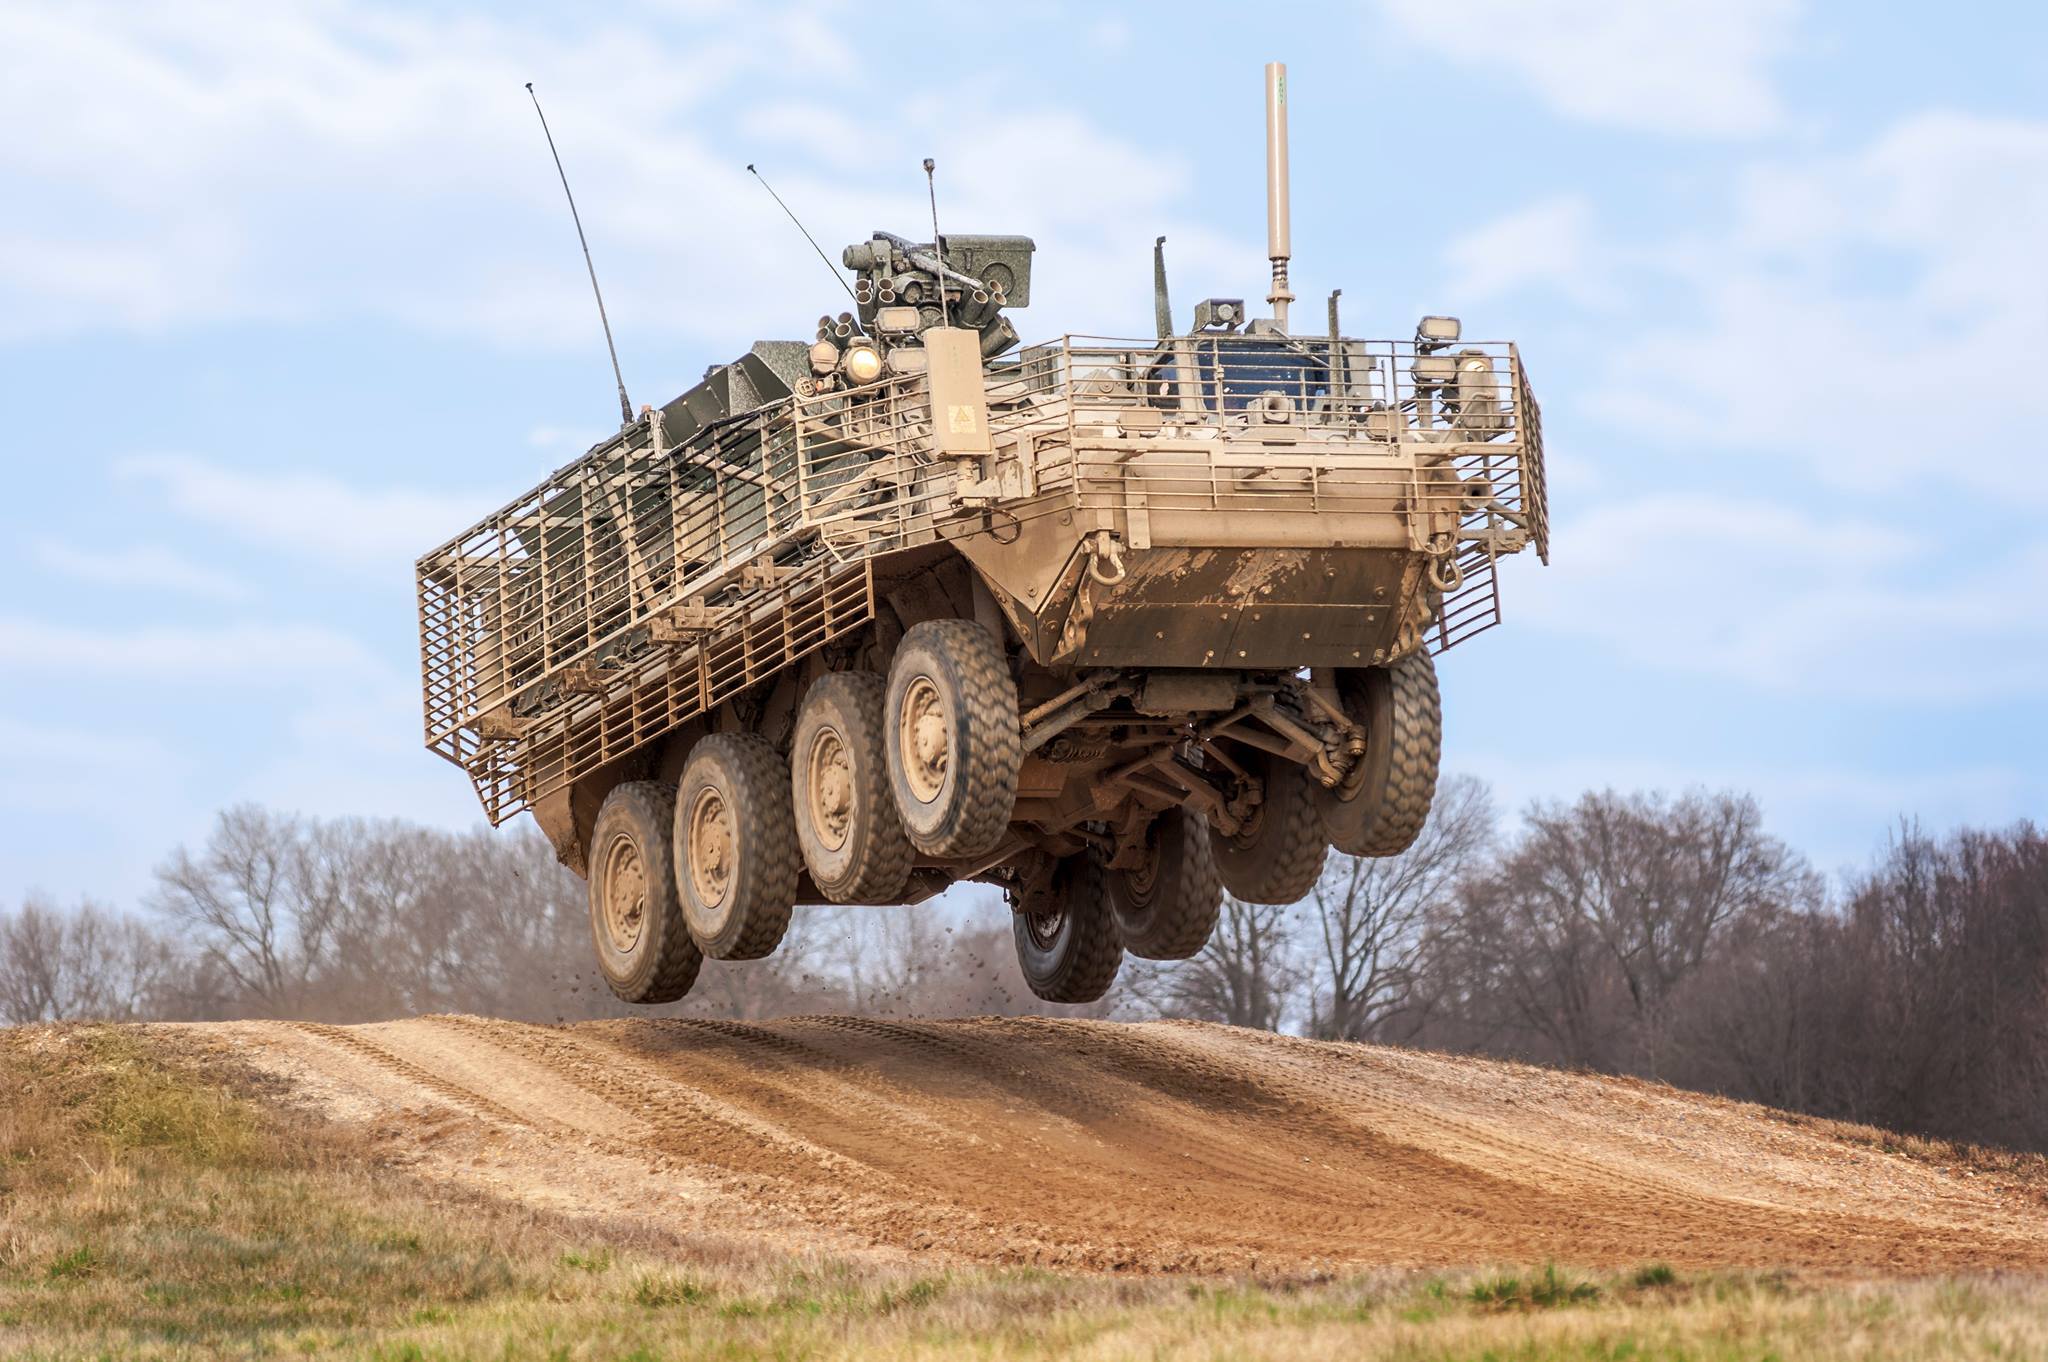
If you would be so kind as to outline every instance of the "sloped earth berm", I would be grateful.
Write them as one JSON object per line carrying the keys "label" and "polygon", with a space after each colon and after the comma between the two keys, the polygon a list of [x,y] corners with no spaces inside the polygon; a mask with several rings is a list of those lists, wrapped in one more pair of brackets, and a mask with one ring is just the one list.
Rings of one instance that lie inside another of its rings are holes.
{"label": "sloped earth berm", "polygon": [[1377,1266],[1442,1267],[1548,1260],[1594,1267],[1661,1261],[1685,1268],[1760,1267],[1854,1274],[2048,1268],[2048,1189],[2029,1177],[1893,1151],[1872,1134],[1637,1082],[1384,1048],[1313,1042],[1202,1024],[1000,1019],[901,1022],[819,1016],[755,1024],[661,1019],[552,1027],[440,1015],[355,1028],[257,1021],[148,1028],[180,1053],[251,1067],[277,1099],[366,1133],[375,1157],[423,1177],[550,1209],[640,1219],[669,1231],[732,1233],[801,1250],[1123,1271],[1294,1272]]}

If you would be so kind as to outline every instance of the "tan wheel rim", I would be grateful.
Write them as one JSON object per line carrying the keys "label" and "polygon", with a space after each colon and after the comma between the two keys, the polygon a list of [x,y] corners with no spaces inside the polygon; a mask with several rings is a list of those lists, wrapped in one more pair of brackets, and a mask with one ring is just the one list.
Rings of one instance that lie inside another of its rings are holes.
{"label": "tan wheel rim", "polygon": [[604,928],[610,945],[619,954],[629,954],[637,944],[645,923],[648,893],[646,868],[637,842],[628,834],[620,833],[607,845],[602,862],[602,912]]}
{"label": "tan wheel rim", "polygon": [[723,903],[731,886],[735,848],[734,830],[728,805],[716,788],[699,791],[690,809],[688,846],[690,879],[697,898],[704,905],[714,907]]}
{"label": "tan wheel rim", "polygon": [[902,769],[913,796],[922,804],[934,803],[945,789],[950,765],[950,722],[939,688],[929,677],[917,676],[906,688],[899,718],[898,735]]}
{"label": "tan wheel rim", "polygon": [[1027,915],[1026,930],[1034,945],[1041,950],[1050,950],[1055,947],[1064,928],[1066,914],[1064,909],[1054,909]]}
{"label": "tan wheel rim", "polygon": [[818,839],[827,848],[835,852],[845,847],[853,820],[854,784],[851,757],[845,742],[836,730],[825,728],[818,733],[811,746],[808,766],[807,807],[812,828]]}
{"label": "tan wheel rim", "polygon": [[1160,834],[1156,824],[1148,833],[1145,840],[1143,858],[1138,865],[1126,869],[1122,872],[1127,900],[1135,905],[1150,905],[1158,882],[1160,869]]}

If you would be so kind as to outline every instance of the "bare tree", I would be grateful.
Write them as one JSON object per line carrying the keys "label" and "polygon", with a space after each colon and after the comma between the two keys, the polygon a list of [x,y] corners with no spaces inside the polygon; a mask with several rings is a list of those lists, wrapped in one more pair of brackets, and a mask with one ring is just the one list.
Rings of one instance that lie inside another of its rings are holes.
{"label": "bare tree", "polygon": [[155,905],[190,935],[191,946],[225,973],[239,992],[257,1008],[272,1015],[296,1015],[313,983],[328,962],[340,906],[332,867],[322,867],[302,842],[298,821],[244,804],[220,813],[208,842],[196,858],[180,847],[159,871]]}
{"label": "bare tree", "polygon": [[1538,805],[1529,811],[1527,831],[1492,873],[1470,880],[1434,927],[1443,973],[1441,1001],[1460,1016],[1467,1041],[1572,1065],[1661,1075],[1672,1049],[1678,993],[1725,941],[1779,914],[1816,911],[1823,898],[1821,881],[1798,855],[1764,832],[1754,800],[1738,795],[1624,796],[1611,792],[1585,795],[1570,808]]}
{"label": "bare tree", "polygon": [[163,990],[176,962],[167,940],[143,922],[88,903],[67,912],[31,896],[16,913],[0,912],[0,1019],[12,1023],[89,1019],[127,1020],[159,1014],[166,1004]]}
{"label": "bare tree", "polygon": [[1305,976],[1294,956],[1299,913],[1295,906],[1249,904],[1226,894],[1216,930],[1200,954],[1185,962],[1135,971],[1132,981],[1143,1000],[1160,1015],[1207,1020],[1266,1030],[1279,1030],[1298,1004],[1297,991]]}
{"label": "bare tree", "polygon": [[1449,895],[1459,877],[1480,868],[1494,839],[1494,815],[1487,787],[1472,777],[1452,777],[1441,784],[1429,820],[1417,840],[1405,853],[1387,859],[1332,855],[1312,893],[1319,948],[1311,1001],[1311,1032],[1329,1038],[1360,1040],[1380,1036],[1391,1022],[1414,1009],[1426,964],[1426,916]]}

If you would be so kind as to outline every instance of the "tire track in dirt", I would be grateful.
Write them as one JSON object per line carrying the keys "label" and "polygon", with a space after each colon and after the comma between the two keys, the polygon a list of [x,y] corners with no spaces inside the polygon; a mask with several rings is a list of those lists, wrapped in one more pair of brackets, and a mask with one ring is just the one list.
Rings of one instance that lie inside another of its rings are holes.
{"label": "tire track in dirt", "polygon": [[818,1016],[756,1024],[668,1019],[545,1027],[470,1018],[436,1017],[351,1028],[254,1022],[159,1029],[188,1045],[227,1050],[279,1080],[291,1101],[377,1132],[381,1153],[416,1170],[544,1204],[825,1248],[1131,1270],[1294,1270],[1342,1265],[1432,1266],[1555,1259],[1594,1267],[1645,1262],[1919,1272],[1988,1267],[2048,1268],[2048,1204],[2039,1188],[2003,1188],[1787,1123],[1769,1111],[1632,1083],[1456,1057],[1308,1041],[1191,1023],[1124,1024],[1033,1018],[906,1022]]}
{"label": "tire track in dirt", "polygon": [[[1312,1101],[1330,1104],[1386,1133],[1413,1135],[1470,1168],[1513,1168],[1517,1178],[1558,1193],[1557,1222],[1571,1227],[1574,1244],[1623,1228],[1687,1237],[1705,1226],[1714,1240],[1742,1239],[1757,1247],[1759,1260],[1806,1261],[1813,1259],[1869,1266],[1900,1266],[1894,1217],[1865,1213],[1858,1183],[1835,1175],[1831,1187],[1760,1188],[1753,1164],[1774,1128],[1747,1117],[1742,1158],[1712,1162],[1645,1158],[1642,1135],[1625,1120],[1604,1129],[1602,1146],[1589,1151],[1574,1141],[1572,1126],[1585,1126],[1590,1114],[1552,1103],[1535,1134],[1521,1124],[1476,1120],[1452,1108],[1472,1090],[1454,1072],[1483,1062],[1311,1042],[1262,1034],[1236,1038],[1231,1050],[1252,1049],[1273,1082],[1285,1081]],[[1915,1248],[1961,1263],[2002,1261],[2001,1248],[1985,1244],[2002,1234],[1982,1220],[1996,1205],[1951,1180],[1945,1189],[1922,1185],[1915,1209],[1923,1228]],[[1702,1120],[1734,1105],[1669,1091],[1637,1091],[1638,1085],[1514,1066],[1486,1064],[1494,1073],[1517,1068],[1538,1087],[1562,1086],[1595,1095],[1603,1109],[1632,1096],[1635,1109],[1667,1102]],[[1419,1101],[1394,1099],[1384,1069],[1363,1078],[1352,1076],[1366,1061],[1391,1057],[1440,1069],[1438,1084]],[[1832,1159],[1859,1171],[1866,1162],[1882,1163],[1887,1185],[1933,1178],[1933,1173],[1865,1150],[1838,1147]],[[1201,1027],[1181,1037],[1196,1050],[1214,1049],[1215,1030]],[[1233,1054],[1225,1063],[1250,1065],[1253,1057]],[[2023,1248],[2035,1234],[2019,1236]]]}

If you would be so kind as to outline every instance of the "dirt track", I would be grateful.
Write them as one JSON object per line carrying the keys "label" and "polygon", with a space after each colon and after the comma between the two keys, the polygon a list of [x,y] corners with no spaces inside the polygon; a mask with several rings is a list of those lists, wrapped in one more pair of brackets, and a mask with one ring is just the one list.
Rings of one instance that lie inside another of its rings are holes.
{"label": "dirt track", "polygon": [[181,1046],[224,1051],[285,1082],[291,1100],[369,1130],[379,1155],[420,1173],[550,1207],[648,1218],[678,1229],[738,1233],[819,1249],[929,1252],[971,1259],[1146,1270],[1283,1270],[1340,1265],[1451,1265],[1553,1259],[1588,1266],[1650,1262],[1918,1272],[1973,1267],[2048,1268],[2048,1208],[2041,1189],[2004,1177],[1937,1168],[1798,1126],[1768,1112],[1636,1084],[1370,1047],[1328,1045],[1195,1024],[1136,1025],[1032,1019],[905,1023],[821,1017],[762,1024],[656,1021],[538,1027],[454,1016],[350,1028],[255,1022],[171,1028]]}

